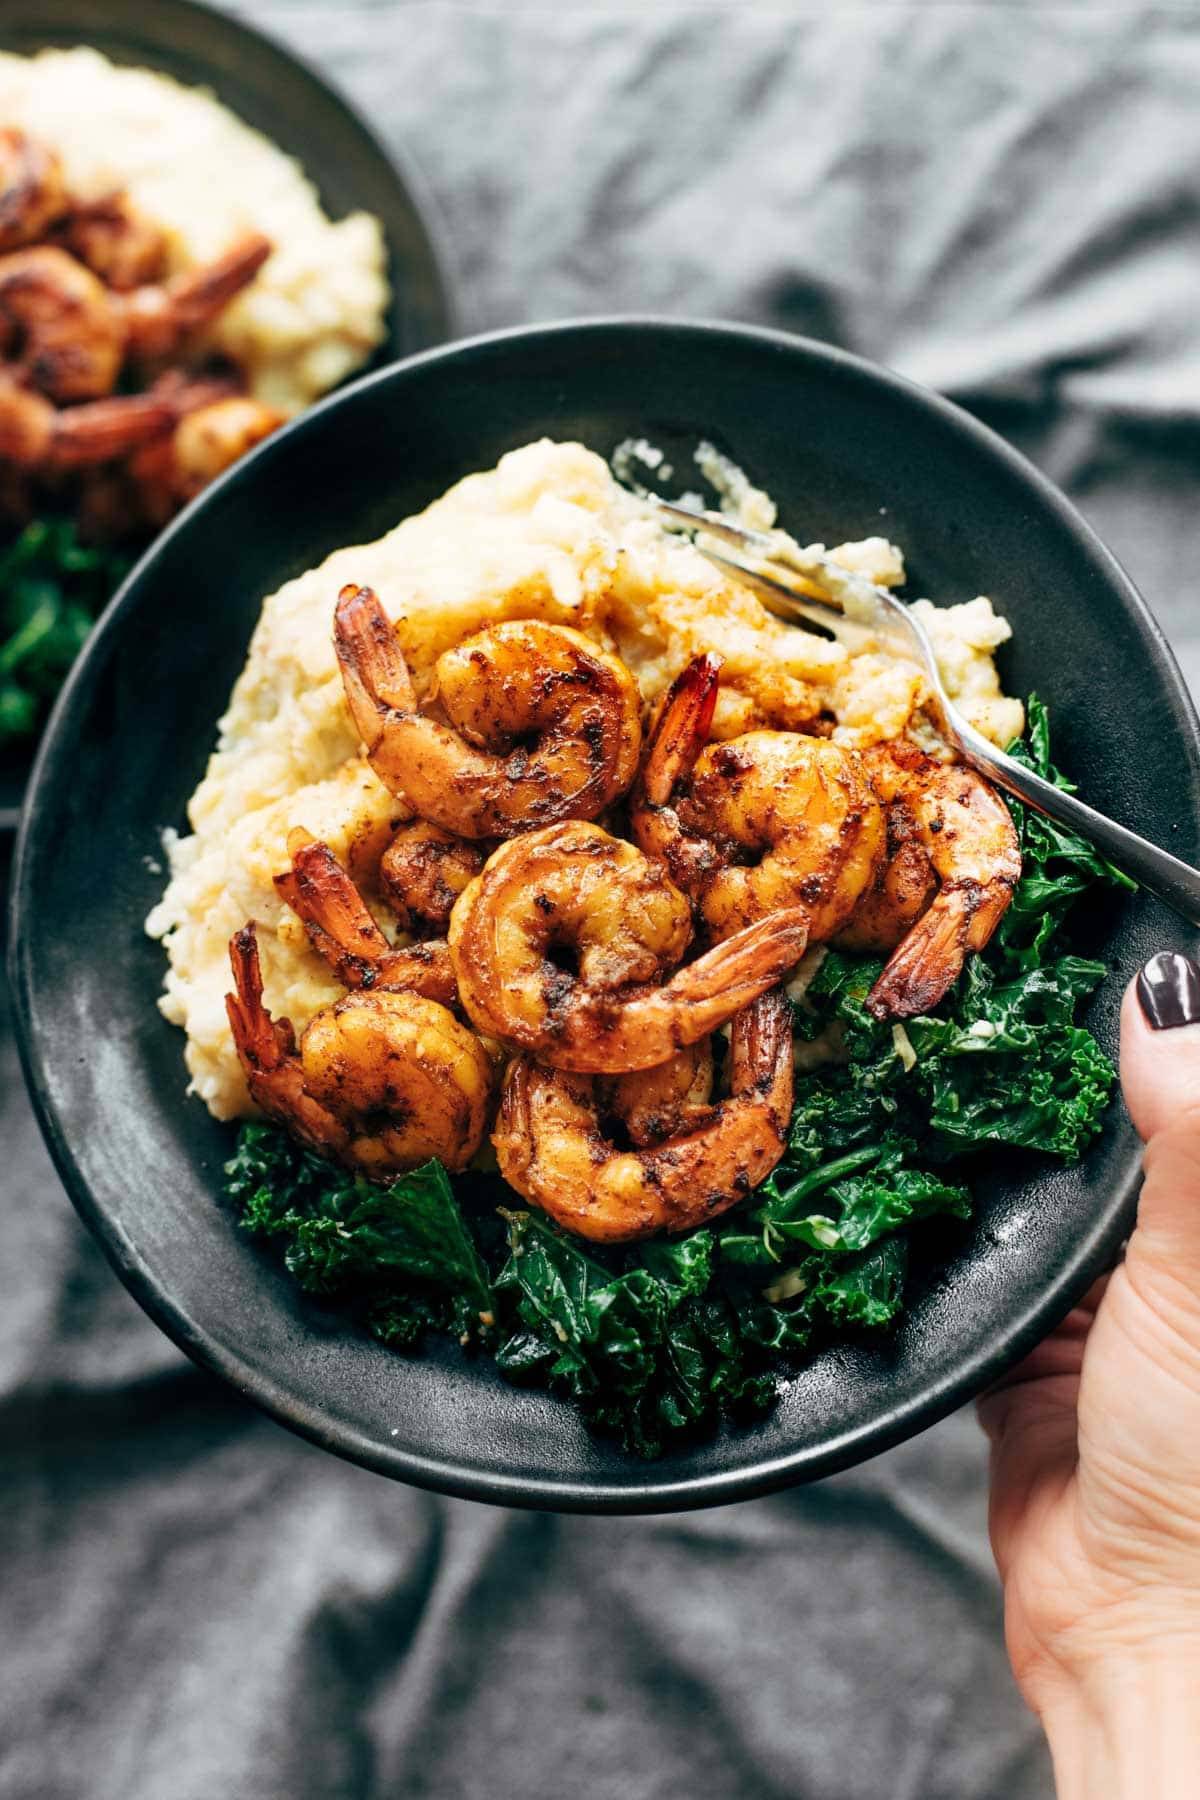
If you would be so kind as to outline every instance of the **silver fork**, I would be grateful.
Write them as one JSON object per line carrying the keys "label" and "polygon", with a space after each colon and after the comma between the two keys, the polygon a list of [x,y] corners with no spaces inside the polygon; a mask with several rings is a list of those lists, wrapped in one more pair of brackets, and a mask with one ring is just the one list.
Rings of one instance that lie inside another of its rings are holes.
{"label": "silver fork", "polygon": [[735,525],[721,513],[688,508],[646,493],[643,503],[669,529],[690,531],[703,555],[753,588],[776,616],[817,624],[844,639],[870,635],[887,651],[918,663],[928,679],[936,721],[944,737],[968,763],[1030,807],[1087,838],[1101,854],[1193,924],[1200,925],[1200,872],[1021,765],[982,736],[953,705],[943,686],[930,639],[919,619],[896,596],[818,552],[801,548],[782,531],[758,532]]}

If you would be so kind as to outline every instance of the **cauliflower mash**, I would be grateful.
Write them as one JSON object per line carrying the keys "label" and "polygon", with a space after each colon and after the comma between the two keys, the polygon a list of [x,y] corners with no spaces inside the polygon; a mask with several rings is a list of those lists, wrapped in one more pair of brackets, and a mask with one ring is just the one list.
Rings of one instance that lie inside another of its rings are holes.
{"label": "cauliflower mash", "polygon": [[379,221],[363,212],[330,222],[305,171],[266,137],[246,125],[209,93],[147,69],[119,67],[91,48],[76,48],[24,57],[0,52],[0,118],[55,148],[72,194],[89,201],[124,189],[139,209],[166,230],[176,273],[215,258],[243,233],[258,229],[276,248],[255,282],[224,311],[211,334],[211,344],[243,367],[255,398],[284,412],[296,412],[361,366],[384,337],[388,295],[385,246]]}
{"label": "cauliflower mash", "polygon": [[[665,535],[596,455],[578,444],[541,441],[510,453],[492,470],[470,476],[375,543],[343,549],[267,598],[204,778],[189,804],[190,835],[169,838],[170,882],[146,929],[164,940],[170,962],[161,1010],[185,1030],[192,1089],[220,1119],[251,1110],[225,1016],[229,937],[249,919],[258,920],[268,1009],[300,1028],[342,992],[273,887],[272,877],[288,867],[287,834],[299,825],[326,842],[370,892],[380,853],[407,812],[365,763],[346,708],[331,636],[334,602],[343,583],[369,584],[388,608],[419,693],[429,691],[436,659],[468,634],[504,619],[533,618],[577,627],[620,655],[637,677],[647,710],[695,653],[715,650],[725,659],[714,735],[725,738],[759,726],[818,731],[855,748],[923,729],[924,680],[918,668],[868,651],[859,653],[772,617],[751,592],[715,568],[685,539]],[[949,691],[972,723],[999,744],[1024,728],[1021,704],[1002,695],[992,653],[1010,631],[985,597],[947,608],[919,602]],[[846,566],[892,585],[904,579],[901,552],[877,537],[832,551]]]}

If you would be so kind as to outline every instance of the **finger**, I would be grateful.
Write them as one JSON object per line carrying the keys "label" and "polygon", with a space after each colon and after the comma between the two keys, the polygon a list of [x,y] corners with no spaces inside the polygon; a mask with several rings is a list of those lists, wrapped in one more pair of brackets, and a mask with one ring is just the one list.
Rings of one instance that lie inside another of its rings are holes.
{"label": "finger", "polygon": [[1077,1430],[1078,1370],[1067,1368],[1022,1383],[992,1390],[978,1401],[977,1414],[990,1443],[991,1474],[988,1527],[993,1550],[1002,1581],[1006,1576],[1013,1545],[1031,1519],[1031,1510],[1054,1505],[1074,1473],[1077,1460]]}
{"label": "finger", "polygon": [[[1001,1399],[1011,1391],[1028,1389],[1037,1384],[1065,1377],[1078,1379],[1089,1334],[1111,1279],[1111,1272],[1098,1277],[1082,1299],[1033,1351],[1001,1376],[976,1399],[978,1419],[986,1434],[993,1440],[1006,1430],[1015,1412],[1018,1420],[1029,1396],[1018,1393],[1015,1402]],[[1054,1390],[1052,1402],[1074,1409],[1075,1391],[1060,1385]]]}
{"label": "finger", "polygon": [[1033,1351],[1000,1377],[979,1398],[980,1417],[985,1429],[984,1410],[993,1398],[1012,1389],[1017,1389],[1061,1375],[1078,1376],[1082,1365],[1084,1349],[1095,1315],[1111,1277],[1106,1274],[1095,1283],[1084,1298]]}
{"label": "finger", "polygon": [[1190,959],[1170,953],[1154,958],[1124,996],[1121,1025],[1121,1074],[1126,1100],[1135,1125],[1147,1143],[1137,1227],[1128,1252],[1129,1275],[1139,1284],[1150,1275],[1157,1296],[1169,1295],[1173,1307],[1182,1300],[1194,1319],[1194,1330],[1200,1343],[1200,968]]}
{"label": "finger", "polygon": [[1192,958],[1168,951],[1153,957],[1126,990],[1122,1004],[1120,1062],[1122,1085],[1129,1111],[1139,1133],[1146,1141],[1191,1112],[1198,1115],[1195,1129],[1200,1133],[1200,968]]}

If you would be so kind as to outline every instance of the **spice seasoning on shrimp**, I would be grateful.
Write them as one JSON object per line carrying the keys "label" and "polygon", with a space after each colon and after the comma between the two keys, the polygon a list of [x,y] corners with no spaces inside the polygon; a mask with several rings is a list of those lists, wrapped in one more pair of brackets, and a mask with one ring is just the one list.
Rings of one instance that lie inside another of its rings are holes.
{"label": "spice seasoning on shrimp", "polygon": [[350,711],[379,778],[429,821],[468,839],[504,837],[564,818],[592,819],[626,791],[636,770],[641,744],[639,696],[634,678],[619,660],[571,628],[532,622],[504,622],[469,639],[438,659],[434,691],[449,724],[418,710],[415,691],[392,628],[376,595],[368,588],[343,588],[335,614],[335,642]]}
{"label": "spice seasoning on shrimp", "polygon": [[[477,1028],[512,1047],[527,1049],[548,1066],[583,1072],[619,1073],[654,1067],[713,1031],[785,978],[802,957],[807,939],[803,915],[795,908],[779,910],[739,931],[680,970],[676,968],[692,935],[686,899],[658,867],[631,845],[582,820],[527,832],[500,847],[455,903],[448,942],[463,1004]],[[567,970],[554,962],[554,951],[568,951],[576,966]]]}
{"label": "spice seasoning on shrimp", "polygon": [[[493,1141],[502,1177],[566,1229],[594,1242],[628,1243],[666,1230],[677,1232],[707,1223],[740,1202],[763,1181],[783,1156],[792,1100],[791,1011],[778,991],[762,996],[735,1014],[731,1039],[728,1098],[711,1104],[711,1056],[701,1058],[701,1081],[697,1083],[697,1061],[686,1051],[640,1076],[623,1075],[606,1096],[598,1079],[540,1067],[534,1058],[519,1055],[508,1067]],[[610,1142],[601,1127],[604,1104],[640,1141],[625,1151]],[[663,1104],[663,1090],[682,1083],[689,1098]]]}

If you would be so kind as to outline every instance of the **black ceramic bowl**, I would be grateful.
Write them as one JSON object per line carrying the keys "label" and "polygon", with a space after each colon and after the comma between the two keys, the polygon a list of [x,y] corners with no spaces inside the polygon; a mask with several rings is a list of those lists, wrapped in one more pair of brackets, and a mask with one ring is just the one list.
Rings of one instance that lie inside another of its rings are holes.
{"label": "black ceramic bowl", "polygon": [[[193,0],[4,0],[0,8],[0,50],[21,54],[85,44],[102,51],[111,61],[158,70],[189,86],[206,86],[235,113],[301,162],[333,218],[364,209],[381,219],[387,243],[391,292],[387,339],[374,361],[376,366],[445,339],[453,333],[454,317],[437,245],[439,230],[414,168],[386,152],[362,120],[324,79],[271,38]],[[21,746],[0,753],[0,833],[15,828],[32,753]]]}
{"label": "black ceramic bowl", "polygon": [[[440,1344],[414,1360],[390,1353],[302,1295],[269,1255],[236,1230],[217,1197],[232,1134],[185,1095],[181,1035],[154,1010],[165,959],[140,927],[161,889],[160,831],[181,825],[264,595],[343,544],[374,538],[460,477],[539,435],[579,439],[605,455],[632,433],[674,450],[678,469],[699,436],[711,437],[775,495],[787,525],[832,542],[887,530],[910,557],[910,590],[950,601],[990,591],[1016,628],[1002,671],[1010,692],[1037,690],[1053,704],[1057,752],[1091,801],[1191,859],[1200,847],[1200,758],[1195,718],[1169,652],[1136,591],[1063,498],[1001,441],[953,406],[885,372],[815,343],[739,328],[635,320],[573,324],[501,334],[426,354],[361,381],[270,440],[197,502],[142,561],[101,623],[60,701],[40,753],[15,868],[12,967],[25,1067],[47,1138],[72,1197],[133,1293],[183,1348],[285,1422],[326,1446],[392,1476],[483,1499],[591,1510],[669,1509],[729,1500],[842,1468],[922,1428],[979,1390],[1052,1326],[1114,1253],[1131,1220],[1139,1147],[1119,1106],[1082,1164],[1066,1170],[1038,1157],[989,1158],[972,1227],[925,1235],[910,1308],[895,1337],[828,1349],[795,1378],[768,1418],[646,1465],[589,1436],[570,1407],[506,1385],[489,1363]],[[1141,897],[1094,921],[1097,947],[1115,966],[1089,1021],[1111,1051],[1122,979],[1152,949],[1193,935]]]}

